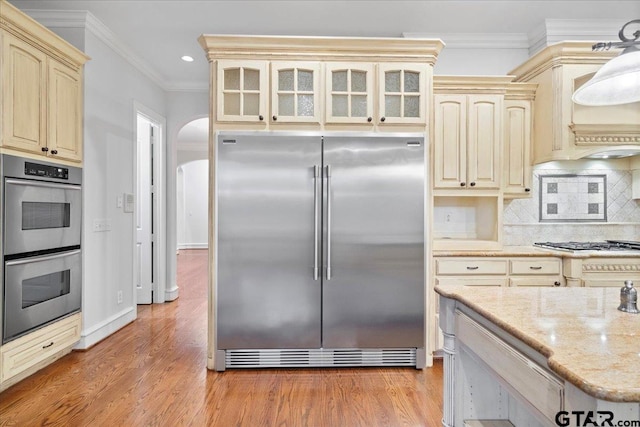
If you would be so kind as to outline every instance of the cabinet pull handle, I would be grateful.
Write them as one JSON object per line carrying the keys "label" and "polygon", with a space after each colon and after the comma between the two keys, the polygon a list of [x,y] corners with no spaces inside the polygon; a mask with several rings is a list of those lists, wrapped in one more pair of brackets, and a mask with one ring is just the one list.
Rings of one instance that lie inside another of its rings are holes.
{"label": "cabinet pull handle", "polygon": [[380,121],[383,122],[387,119],[383,116],[384,117],[381,117]]}
{"label": "cabinet pull handle", "polygon": [[473,187],[477,184],[475,182],[471,182],[470,185],[472,187]]}
{"label": "cabinet pull handle", "polygon": [[51,154],[54,155],[58,154],[58,151],[57,150],[53,150],[52,149]]}
{"label": "cabinet pull handle", "polygon": [[466,183],[465,182],[461,182],[460,185],[462,187],[466,186]]}
{"label": "cabinet pull handle", "polygon": [[259,115],[259,117],[258,117],[260,121],[263,121],[264,120],[264,116],[263,115]]}
{"label": "cabinet pull handle", "polygon": [[54,342],[53,341],[51,342],[47,345],[45,345],[41,348],[45,349],[50,347],[53,346]]}
{"label": "cabinet pull handle", "polygon": [[562,284],[558,281],[555,281],[554,284],[554,286],[558,287],[559,286]]}
{"label": "cabinet pull handle", "polygon": [[49,150],[49,148],[47,147],[43,147],[40,149],[44,152],[48,152]]}
{"label": "cabinet pull handle", "polygon": [[272,120],[275,121],[277,121],[277,117],[275,114],[273,117],[272,115]]}
{"label": "cabinet pull handle", "polygon": [[532,190],[529,188],[525,188],[524,190],[525,192],[529,192]]}
{"label": "cabinet pull handle", "polygon": [[372,117],[368,117],[367,120],[367,122],[372,122]]}
{"label": "cabinet pull handle", "polygon": [[466,269],[469,270],[476,270],[480,267],[476,266],[467,266]]}
{"label": "cabinet pull handle", "polygon": [[543,268],[540,266],[530,266],[529,268],[532,270],[540,270]]}

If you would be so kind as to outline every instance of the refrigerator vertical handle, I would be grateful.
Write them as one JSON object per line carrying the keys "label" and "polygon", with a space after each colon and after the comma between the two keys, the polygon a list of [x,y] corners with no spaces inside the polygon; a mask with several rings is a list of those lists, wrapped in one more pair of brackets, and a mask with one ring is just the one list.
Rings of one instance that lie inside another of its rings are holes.
{"label": "refrigerator vertical handle", "polygon": [[318,214],[318,210],[319,204],[318,199],[319,195],[318,188],[318,178],[320,174],[320,168],[317,164],[314,167],[314,179],[313,183],[314,187],[314,265],[313,276],[314,280],[318,280],[319,273],[318,260],[319,235]]}
{"label": "refrigerator vertical handle", "polygon": [[327,164],[326,168],[327,184],[327,260],[326,279],[327,281],[331,279],[331,166]]}

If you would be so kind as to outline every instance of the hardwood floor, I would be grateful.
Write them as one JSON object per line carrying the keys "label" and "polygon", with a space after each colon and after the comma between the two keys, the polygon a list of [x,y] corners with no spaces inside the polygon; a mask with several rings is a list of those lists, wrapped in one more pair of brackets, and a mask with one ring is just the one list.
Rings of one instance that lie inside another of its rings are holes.
{"label": "hardwood floor", "polygon": [[253,427],[290,426],[346,427],[357,426],[440,426],[442,413],[442,364],[438,360],[433,368],[422,370],[403,368],[229,370],[221,374],[206,370],[206,310],[207,252],[203,250],[183,250],[178,257],[178,282],[181,296],[173,303],[138,307],[138,319],[87,351],[72,353],[0,394],[0,425],[32,426],[39,425],[76,426],[249,426]]}

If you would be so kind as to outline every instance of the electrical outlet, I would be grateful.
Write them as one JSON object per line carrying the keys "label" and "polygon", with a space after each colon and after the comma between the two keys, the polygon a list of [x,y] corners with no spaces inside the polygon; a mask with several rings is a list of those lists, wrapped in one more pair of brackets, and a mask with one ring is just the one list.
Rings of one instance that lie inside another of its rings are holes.
{"label": "electrical outlet", "polygon": [[117,304],[122,304],[123,302],[123,291],[121,290],[120,289],[117,293]]}

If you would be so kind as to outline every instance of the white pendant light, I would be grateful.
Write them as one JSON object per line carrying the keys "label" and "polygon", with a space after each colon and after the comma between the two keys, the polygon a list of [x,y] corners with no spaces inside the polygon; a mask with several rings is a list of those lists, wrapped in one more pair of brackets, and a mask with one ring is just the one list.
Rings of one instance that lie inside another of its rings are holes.
{"label": "white pendant light", "polygon": [[599,106],[623,104],[640,102],[640,29],[633,34],[634,38],[630,39],[624,36],[623,32],[628,25],[634,23],[640,24],[640,19],[631,21],[624,25],[620,31],[619,36],[622,42],[612,43],[598,43],[592,46],[593,51],[614,48],[625,48],[621,55],[612,59],[600,68],[591,79],[575,91],[572,98],[575,103],[590,106]]}

